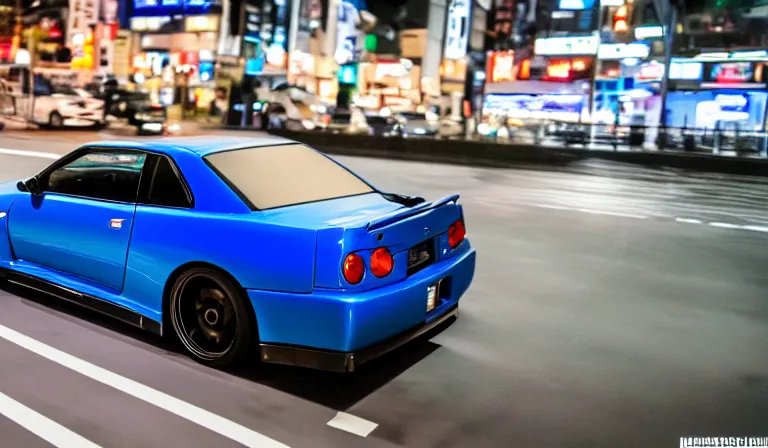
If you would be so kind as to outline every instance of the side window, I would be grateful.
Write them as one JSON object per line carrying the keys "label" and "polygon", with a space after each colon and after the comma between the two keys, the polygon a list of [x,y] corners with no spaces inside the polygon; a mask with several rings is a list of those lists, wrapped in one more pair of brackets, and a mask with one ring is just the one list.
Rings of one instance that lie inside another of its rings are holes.
{"label": "side window", "polygon": [[65,194],[101,200],[107,200],[121,202],[135,202],[137,196],[142,169],[146,158],[146,154],[131,152],[113,151],[98,152],[87,154],[50,173],[44,187],[45,192]]}
{"label": "side window", "polygon": [[152,175],[146,202],[149,205],[153,205],[175,207],[191,207],[187,193],[170,160],[164,156],[157,156],[153,174]]}

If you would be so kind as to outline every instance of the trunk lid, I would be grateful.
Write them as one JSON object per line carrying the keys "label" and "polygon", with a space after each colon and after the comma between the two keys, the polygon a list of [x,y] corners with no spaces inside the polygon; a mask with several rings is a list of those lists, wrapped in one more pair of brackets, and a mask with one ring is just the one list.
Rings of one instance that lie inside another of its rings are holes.
{"label": "trunk lid", "polygon": [[[462,208],[457,203],[459,196],[453,195],[434,202],[425,202],[413,207],[401,206],[391,211],[381,210],[376,215],[368,215],[367,219],[351,221],[345,224],[318,230],[315,285],[319,287],[332,288],[354,288],[358,290],[370,289],[399,281],[411,275],[441,259],[447,246],[447,233],[449,226],[462,217]],[[370,267],[370,253],[378,247],[387,247],[396,262],[393,273],[384,278],[376,278],[368,272],[361,283],[353,286],[346,283],[342,274],[342,262],[349,253],[357,253],[362,257],[367,267]]]}

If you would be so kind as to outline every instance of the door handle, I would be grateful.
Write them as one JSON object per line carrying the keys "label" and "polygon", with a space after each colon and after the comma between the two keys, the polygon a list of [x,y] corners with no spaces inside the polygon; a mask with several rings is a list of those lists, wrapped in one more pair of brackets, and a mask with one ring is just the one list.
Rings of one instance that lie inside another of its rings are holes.
{"label": "door handle", "polygon": [[115,229],[121,229],[124,221],[126,220],[124,219],[111,219],[110,222],[110,228]]}

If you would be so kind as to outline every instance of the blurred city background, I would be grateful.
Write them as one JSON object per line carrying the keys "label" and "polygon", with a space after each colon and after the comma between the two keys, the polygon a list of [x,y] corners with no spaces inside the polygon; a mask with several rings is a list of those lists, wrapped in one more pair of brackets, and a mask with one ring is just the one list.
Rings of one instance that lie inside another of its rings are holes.
{"label": "blurred city background", "polygon": [[3,0],[0,9],[0,46],[2,111],[7,123],[51,128],[125,126],[140,133],[171,133],[183,122],[248,129],[423,138],[464,139],[615,150],[631,148],[756,157],[766,157],[768,0],[371,0]]}
{"label": "blurred city background", "polygon": [[[478,252],[476,276],[461,305],[461,317],[444,333],[409,344],[345,376],[258,363],[224,374],[181,356],[172,344],[59,300],[6,285],[0,297],[0,448],[50,447],[57,435],[46,418],[93,442],[57,446],[152,447],[242,447],[215,430],[233,422],[295,448],[341,447],[680,447],[680,437],[766,436],[768,409],[768,259],[768,157],[766,147],[768,0],[408,0],[0,0],[0,180],[12,188],[87,141],[137,139],[152,147],[157,135],[286,136],[328,153],[381,190],[435,199],[458,193],[465,212],[468,237]],[[98,376],[117,374],[131,380],[133,389],[108,387]],[[180,403],[201,407],[190,421],[164,409]],[[7,417],[13,414],[31,416],[26,427]],[[80,375],[71,367],[85,365],[99,375]]]}

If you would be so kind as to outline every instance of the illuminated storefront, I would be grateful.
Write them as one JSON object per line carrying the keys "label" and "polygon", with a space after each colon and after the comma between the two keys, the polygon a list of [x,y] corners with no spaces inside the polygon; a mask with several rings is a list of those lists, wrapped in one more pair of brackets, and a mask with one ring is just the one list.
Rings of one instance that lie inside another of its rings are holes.
{"label": "illuminated storefront", "polygon": [[667,100],[667,125],[671,127],[706,129],[721,129],[747,131],[766,131],[766,105],[768,101],[768,94],[766,90],[768,60],[761,58],[757,60],[747,60],[726,57],[713,60],[674,60],[670,68],[670,90]]}
{"label": "illuminated storefront", "polygon": [[288,57],[287,49],[288,41],[288,24],[290,17],[290,3],[286,0],[248,0],[244,5],[244,23],[243,48],[242,55],[246,60],[245,75],[257,77],[273,85],[287,81]]}
{"label": "illuminated storefront", "polygon": [[599,47],[597,56],[599,63],[595,76],[592,116],[594,124],[611,125],[635,125],[653,127],[658,126],[661,110],[660,83],[664,73],[664,64],[650,58],[651,54],[651,46],[644,42],[634,42],[630,43],[603,43]]}
{"label": "illuminated storefront", "polygon": [[[36,3],[24,12],[23,27],[28,29],[36,27],[46,32],[38,46],[38,60],[46,64],[58,62],[62,65],[69,64],[72,55],[68,50],[68,24],[67,20],[69,4],[68,0],[59,0],[46,3]],[[11,41],[11,58],[15,62],[14,48],[18,49],[23,42],[17,41],[14,37]]]}
{"label": "illuminated storefront", "polygon": [[359,94],[354,101],[357,106],[375,112],[383,108],[388,108],[394,111],[413,111],[421,102],[421,67],[413,64],[410,60],[403,59],[401,60],[379,60],[374,63],[362,63],[358,65],[362,72],[361,76]]}
{"label": "illuminated storefront", "polygon": [[152,99],[166,106],[180,104],[190,110],[207,106],[214,97],[216,57],[221,23],[221,6],[219,0],[134,0],[134,16],[131,20],[131,29],[139,45],[132,47],[133,55],[131,68],[135,80],[141,89],[148,90]]}
{"label": "illuminated storefront", "polygon": [[483,109],[483,120],[487,122],[502,117],[530,122],[551,120],[573,122],[588,120],[591,89],[591,84],[599,42],[598,35],[540,38],[534,42],[535,57],[519,56],[510,51],[489,53]]}

